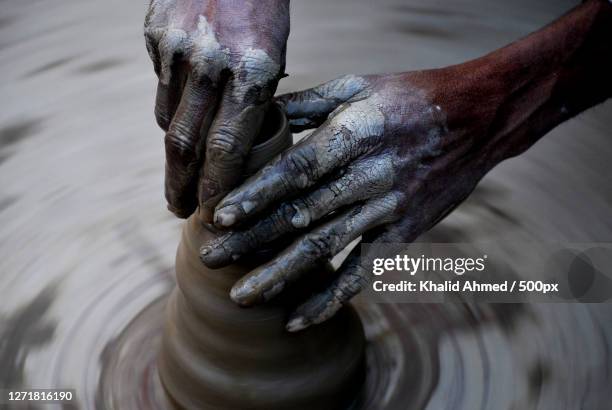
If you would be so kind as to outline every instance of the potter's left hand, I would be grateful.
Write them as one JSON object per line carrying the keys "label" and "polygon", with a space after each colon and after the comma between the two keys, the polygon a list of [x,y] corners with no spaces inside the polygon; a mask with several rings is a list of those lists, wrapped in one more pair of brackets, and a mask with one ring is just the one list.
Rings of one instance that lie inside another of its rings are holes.
{"label": "potter's left hand", "polygon": [[[256,215],[265,215],[246,229],[232,231],[202,249],[202,260],[210,267],[219,267],[287,233],[298,231],[304,232],[274,260],[256,269],[237,283],[231,291],[232,299],[242,305],[250,305],[270,299],[322,261],[331,258],[360,236],[367,242],[378,241],[408,242],[433,225],[467,196],[488,168],[489,163],[485,160],[486,144],[474,144],[478,136],[484,133],[485,126],[449,128],[451,118],[465,117],[465,110],[446,96],[466,95],[477,90],[467,81],[459,86],[452,71],[433,70],[422,72],[375,76],[347,76],[306,91],[281,96],[294,130],[322,125],[298,144],[291,148],[222,200],[216,210],[215,223],[227,229]],[[299,308],[288,326],[289,330],[297,330],[329,318],[367,283],[368,274],[360,267],[358,246],[339,269],[337,278],[326,291],[315,296]],[[486,124],[477,115],[474,124]]]}
{"label": "potter's left hand", "polygon": [[165,193],[169,209],[178,217],[187,218],[199,207],[204,220],[211,220],[214,207],[221,198],[237,185],[241,177],[245,159],[261,127],[265,112],[275,92],[279,80],[284,72],[287,39],[289,32],[289,0],[234,1],[230,0],[150,0],[145,25],[146,44],[158,78],[158,84],[155,111],[157,122],[165,132],[166,166]]}

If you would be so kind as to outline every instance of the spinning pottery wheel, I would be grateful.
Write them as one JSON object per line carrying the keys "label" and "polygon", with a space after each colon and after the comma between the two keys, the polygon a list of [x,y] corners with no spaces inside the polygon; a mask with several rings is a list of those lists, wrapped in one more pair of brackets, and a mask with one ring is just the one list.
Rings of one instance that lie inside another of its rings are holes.
{"label": "spinning pottery wheel", "polygon": [[[163,144],[152,114],[155,80],[142,40],[143,5],[139,2],[58,0],[51,9],[46,2],[4,2],[0,26],[0,51],[5,103],[0,111],[0,252],[0,369],[2,387],[75,388],[78,409],[171,409],[157,368],[169,297],[175,287],[175,252],[184,224],[165,211],[163,201]],[[416,305],[374,304],[362,295],[354,304],[365,333],[365,370],[354,408],[454,410],[493,409],[598,409],[611,402],[610,305]],[[349,72],[386,72],[448,65],[480,55],[533,31],[575,5],[576,1],[496,2],[476,0],[439,4],[423,1],[315,1],[292,3],[293,23],[287,70],[292,75],[281,83],[281,92],[307,87]],[[522,241],[611,241],[612,190],[609,177],[611,106],[609,102],[558,128],[523,156],[507,162],[487,176],[468,201],[422,239],[433,242],[471,242],[499,240],[509,236]],[[371,58],[363,58],[365,49],[373,52]]]}

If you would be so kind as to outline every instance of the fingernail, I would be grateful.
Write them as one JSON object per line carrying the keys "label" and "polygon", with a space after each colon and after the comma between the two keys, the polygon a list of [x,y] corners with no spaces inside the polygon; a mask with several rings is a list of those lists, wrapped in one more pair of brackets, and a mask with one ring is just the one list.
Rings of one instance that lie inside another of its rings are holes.
{"label": "fingernail", "polygon": [[257,204],[253,201],[248,200],[237,204],[228,205],[219,209],[215,213],[215,224],[225,227],[229,227],[233,225],[242,217],[247,216],[256,208]]}
{"label": "fingernail", "polygon": [[247,306],[252,305],[250,292],[247,291],[244,287],[240,286],[236,287],[236,286],[231,289],[230,294],[230,298],[236,303],[241,306]]}
{"label": "fingernail", "polygon": [[291,224],[296,228],[303,228],[307,227],[310,223],[310,212],[303,210],[298,206],[292,203],[293,209],[294,207],[295,213],[291,220]]}
{"label": "fingernail", "polygon": [[233,259],[235,255],[228,256],[224,249],[212,246],[203,246],[200,250],[200,260],[209,268],[213,269],[217,269],[226,266],[237,259]]}
{"label": "fingernail", "polygon": [[215,224],[225,227],[229,227],[235,224],[240,215],[244,213],[239,205],[229,205],[220,209],[215,212]]}
{"label": "fingernail", "polygon": [[287,331],[292,332],[296,332],[304,329],[308,327],[309,325],[306,321],[306,320],[303,316],[299,316],[294,318],[293,318],[287,323],[286,327]]}

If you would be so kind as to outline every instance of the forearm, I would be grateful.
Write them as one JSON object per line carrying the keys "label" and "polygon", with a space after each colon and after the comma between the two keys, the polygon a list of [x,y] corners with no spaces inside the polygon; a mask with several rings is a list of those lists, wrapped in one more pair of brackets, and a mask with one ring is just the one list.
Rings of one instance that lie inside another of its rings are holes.
{"label": "forearm", "polygon": [[612,3],[602,0],[589,0],[548,26],[529,36],[479,59],[462,65],[464,72],[469,73],[474,84],[473,89],[484,97],[484,103],[477,114],[486,128],[486,144],[492,164],[521,153],[554,127],[588,108],[600,103],[612,95]]}

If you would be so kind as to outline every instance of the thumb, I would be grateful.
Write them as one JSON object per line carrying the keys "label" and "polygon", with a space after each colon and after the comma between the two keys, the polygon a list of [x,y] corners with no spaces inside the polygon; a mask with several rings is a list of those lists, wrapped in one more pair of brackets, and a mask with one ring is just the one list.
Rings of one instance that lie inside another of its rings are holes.
{"label": "thumb", "polygon": [[327,118],[330,113],[343,103],[353,99],[367,88],[368,84],[367,80],[363,77],[352,75],[347,75],[306,90],[281,95],[276,97],[276,101],[283,105],[288,116],[292,132],[298,132],[306,129],[315,128],[322,124]]}

